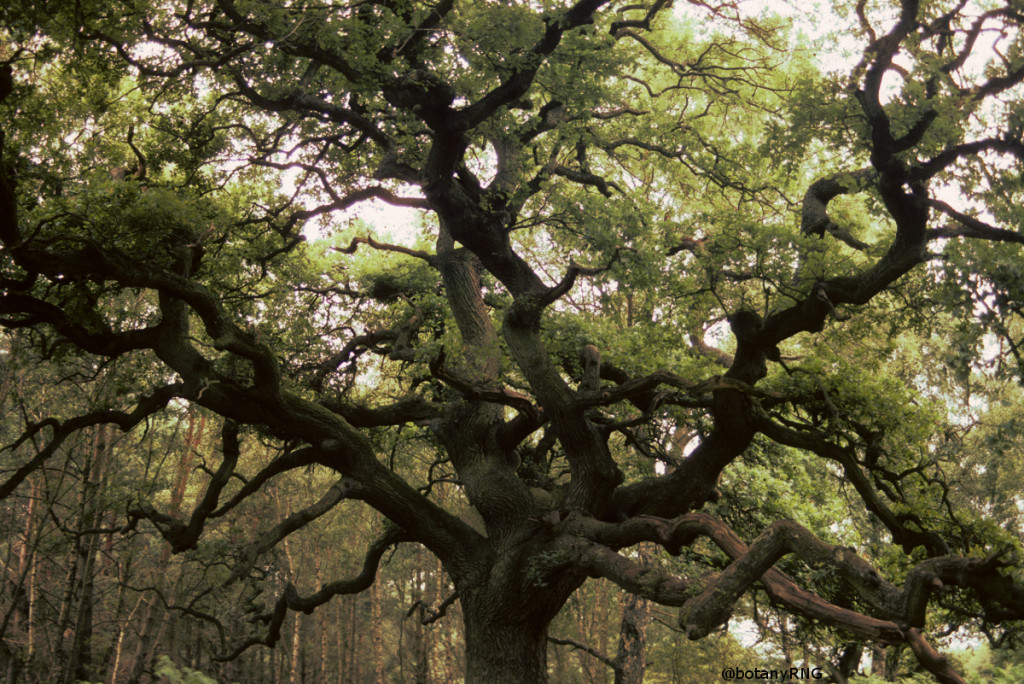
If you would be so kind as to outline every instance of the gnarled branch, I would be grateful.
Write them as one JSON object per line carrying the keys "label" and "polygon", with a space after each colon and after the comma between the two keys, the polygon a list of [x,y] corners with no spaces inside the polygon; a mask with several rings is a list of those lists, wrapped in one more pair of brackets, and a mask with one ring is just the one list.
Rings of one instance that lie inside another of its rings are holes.
{"label": "gnarled branch", "polygon": [[230,652],[217,657],[218,661],[229,661],[235,659],[251,646],[262,645],[273,647],[280,638],[280,632],[288,610],[299,611],[308,614],[337,595],[358,593],[369,587],[375,579],[380,561],[384,554],[390,547],[402,542],[410,541],[410,537],[398,527],[389,524],[388,529],[371,544],[364,559],[363,567],[359,574],[350,579],[337,581],[323,586],[315,593],[307,597],[300,596],[294,585],[289,583],[277,601],[272,613],[254,618],[268,625],[266,634],[262,637],[255,637],[244,641]]}

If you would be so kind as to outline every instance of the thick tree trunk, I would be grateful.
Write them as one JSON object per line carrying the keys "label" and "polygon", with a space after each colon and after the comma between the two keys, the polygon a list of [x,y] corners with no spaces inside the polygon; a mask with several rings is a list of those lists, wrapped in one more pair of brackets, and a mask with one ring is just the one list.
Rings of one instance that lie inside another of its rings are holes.
{"label": "thick tree trunk", "polygon": [[466,684],[547,684],[547,627],[528,623],[485,623],[466,615]]}

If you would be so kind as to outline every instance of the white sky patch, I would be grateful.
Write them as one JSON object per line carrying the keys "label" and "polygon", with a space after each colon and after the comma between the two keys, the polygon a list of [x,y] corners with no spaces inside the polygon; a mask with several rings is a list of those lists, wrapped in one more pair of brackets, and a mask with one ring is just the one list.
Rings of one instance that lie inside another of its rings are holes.
{"label": "white sky patch", "polygon": [[373,227],[375,236],[381,241],[408,247],[412,247],[420,235],[420,224],[424,210],[408,207],[400,207],[391,205],[383,201],[377,199],[361,203],[346,212],[346,216],[351,215],[350,220],[357,218]]}
{"label": "white sky patch", "polygon": [[[419,237],[424,210],[412,207],[395,206],[378,199],[371,199],[356,204],[343,212],[331,213],[329,228],[325,230],[324,226],[317,220],[309,220],[304,227],[302,233],[305,238],[312,241],[322,239],[332,232],[346,228],[356,220],[360,220],[371,227],[374,239],[411,248]],[[284,172],[281,177],[281,191],[290,197],[295,194],[299,178],[305,171],[295,168]],[[407,192],[398,192],[402,196],[414,196]]]}

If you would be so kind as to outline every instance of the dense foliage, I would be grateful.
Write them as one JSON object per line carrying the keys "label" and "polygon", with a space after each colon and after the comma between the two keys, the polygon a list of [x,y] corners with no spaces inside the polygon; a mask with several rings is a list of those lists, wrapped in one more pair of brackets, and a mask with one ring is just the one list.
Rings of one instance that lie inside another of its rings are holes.
{"label": "dense foliage", "polygon": [[[960,682],[965,663],[941,648],[989,640],[988,676],[1013,676],[1024,606],[1021,547],[1024,183],[1024,9],[1018,0],[841,0],[794,19],[728,2],[471,2],[251,0],[11,2],[0,10],[0,384],[0,515],[4,516],[0,650],[9,681],[167,678],[269,680],[281,674],[263,647],[284,643],[291,677],[537,682],[578,676],[564,649],[573,649],[624,683],[642,679],[649,650],[653,677],[678,677],[678,667],[767,666],[809,663],[842,683],[872,660],[875,674]],[[678,640],[665,630],[663,606],[675,609],[673,629],[707,647],[680,665]],[[774,648],[749,652],[725,628],[730,619]],[[350,609],[351,630],[328,629],[326,613]],[[318,651],[302,639],[320,619]]]}

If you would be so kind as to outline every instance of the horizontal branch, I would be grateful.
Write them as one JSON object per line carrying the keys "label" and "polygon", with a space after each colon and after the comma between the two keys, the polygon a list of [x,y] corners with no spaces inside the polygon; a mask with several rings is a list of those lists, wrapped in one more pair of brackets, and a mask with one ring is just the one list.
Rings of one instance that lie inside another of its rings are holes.
{"label": "horizontal branch", "polygon": [[557,645],[568,646],[574,649],[586,653],[613,670],[614,672],[618,672],[622,669],[615,660],[605,655],[600,651],[594,648],[575,640],[566,638],[560,638],[548,636],[548,642]]}
{"label": "horizontal branch", "polygon": [[929,199],[929,205],[958,222],[960,227],[947,227],[928,230],[928,239],[956,238],[960,237],[987,240],[997,242],[1010,242],[1024,245],[1024,235],[1015,231],[998,228],[976,218],[958,211],[942,200]]}
{"label": "horizontal branch", "polygon": [[407,395],[390,404],[379,406],[364,406],[344,403],[333,400],[322,400],[320,404],[344,419],[355,428],[388,426],[422,422],[437,418],[442,408],[437,404],[432,403],[417,395]]}
{"label": "horizontal branch", "polygon": [[975,158],[986,152],[994,152],[1010,155],[1020,161],[1024,160],[1024,142],[1012,139],[986,138],[949,147],[911,171],[908,176],[914,180],[925,180],[930,179],[965,158]]}
{"label": "horizontal branch", "polygon": [[107,320],[100,312],[94,310],[78,313],[78,317],[86,319],[79,322],[62,308],[31,296],[7,291],[0,296],[0,325],[11,329],[32,327],[46,324],[80,348],[90,353],[111,358],[133,351],[152,347],[164,332],[160,325],[135,330],[115,331],[111,329]]}
{"label": "horizontal branch", "polygon": [[310,447],[285,453],[278,457],[243,484],[242,488],[227,502],[214,511],[210,513],[209,518],[216,518],[225,515],[244,500],[261,489],[265,483],[274,477],[285,472],[314,464],[319,458],[317,451]]}
{"label": "horizontal branch", "polygon": [[858,464],[852,447],[841,447],[826,439],[822,433],[807,431],[799,431],[783,426],[761,415],[757,420],[758,430],[768,438],[780,444],[810,452],[839,464],[843,469],[844,475],[853,486],[869,511],[883,524],[892,536],[893,542],[900,545],[908,554],[918,547],[923,547],[931,555],[948,554],[950,550],[947,543],[939,534],[923,529],[909,529],[905,523],[882,499]]}
{"label": "horizontal branch", "polygon": [[608,181],[598,175],[586,171],[574,169],[560,165],[555,165],[550,170],[550,174],[563,177],[573,182],[583,185],[589,185],[597,188],[599,192],[607,198],[612,197],[612,189],[616,189],[619,193],[624,194],[623,190],[618,184],[613,181]]}
{"label": "horizontal branch", "polygon": [[444,354],[442,353],[430,363],[431,374],[446,384],[454,388],[468,398],[512,407],[535,422],[540,419],[541,409],[535,406],[527,396],[515,391],[502,387],[494,387],[473,383],[455,376],[444,367]]}
{"label": "horizontal branch", "polygon": [[0,486],[0,501],[8,496],[35,470],[40,467],[52,456],[68,437],[78,431],[88,427],[104,424],[113,424],[119,427],[122,432],[127,432],[147,417],[163,409],[171,399],[181,396],[185,387],[179,383],[159,388],[139,401],[134,410],[129,413],[107,409],[99,410],[61,422],[52,418],[31,425],[11,444],[4,449],[14,450],[46,428],[52,429],[53,437],[32,459],[20,467],[4,482]]}
{"label": "horizontal branch", "polygon": [[615,387],[605,387],[598,390],[580,393],[580,398],[573,405],[585,407],[613,404],[622,401],[630,401],[649,394],[657,388],[664,385],[682,390],[693,396],[704,396],[719,390],[733,390],[752,396],[779,401],[786,400],[786,395],[776,391],[761,389],[739,380],[717,375],[700,382],[694,382],[667,371],[659,371],[643,377],[626,381]]}
{"label": "horizontal branch", "polygon": [[361,490],[359,483],[347,478],[343,478],[330,487],[318,501],[288,516],[241,552],[237,563],[231,574],[229,582],[237,580],[249,570],[260,555],[276,545],[286,537],[324,515],[344,500],[359,498]]}
{"label": "horizontal branch", "polygon": [[622,251],[635,251],[631,248],[623,247],[617,247],[607,264],[597,267],[583,267],[571,262],[565,275],[560,282],[546,291],[537,303],[543,308],[552,304],[571,290],[579,276],[593,276],[608,271],[619,259]]}
{"label": "horizontal branch", "polygon": [[332,251],[348,254],[355,254],[359,245],[364,244],[369,246],[376,250],[394,252],[420,259],[435,267],[438,264],[436,255],[398,245],[378,242],[369,236],[353,238],[349,245],[343,248],[337,247],[331,247]]}
{"label": "horizontal branch", "polygon": [[[867,639],[892,643],[911,642],[920,662],[942,681],[960,682],[948,662],[923,642],[917,630],[923,627],[929,593],[942,586],[970,587],[990,601],[1001,595],[1005,615],[1024,617],[1024,590],[997,570],[1010,564],[997,554],[984,558],[941,557],[926,560],[911,568],[901,588],[887,581],[852,549],[827,544],[796,522],[785,520],[774,522],[748,546],[724,523],[703,513],[691,513],[671,520],[651,517],[639,517],[616,524],[581,518],[565,520],[565,530],[583,536],[573,543],[576,563],[593,576],[604,577],[632,592],[663,604],[680,606],[679,623],[691,639],[699,639],[726,622],[740,596],[757,584],[791,611]],[[656,542],[675,555],[701,536],[707,536],[732,560],[725,570],[694,584],[673,575],[644,567],[613,550],[644,541]],[[812,568],[829,567],[881,618],[865,615],[830,603],[796,585],[793,580],[774,567],[781,557],[794,553]],[[999,585],[985,597],[986,586]]]}
{"label": "horizontal branch", "polygon": [[230,652],[215,659],[222,661],[230,661],[240,656],[245,650],[255,645],[264,645],[272,648],[280,638],[281,629],[288,610],[299,611],[309,614],[335,596],[358,593],[370,587],[375,579],[381,558],[390,547],[402,542],[410,541],[410,537],[398,527],[391,526],[371,544],[364,559],[363,567],[359,574],[350,579],[337,581],[323,586],[311,596],[301,597],[293,584],[289,583],[277,601],[274,610],[271,614],[258,616],[254,619],[268,624],[267,633],[262,637],[256,637],[246,640]]}

